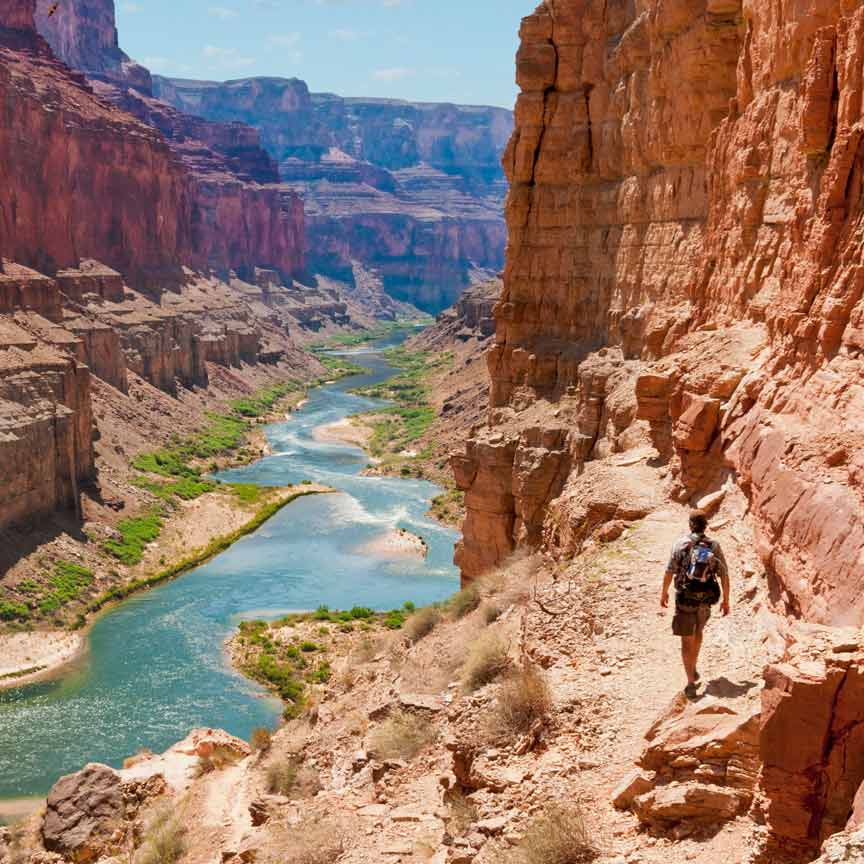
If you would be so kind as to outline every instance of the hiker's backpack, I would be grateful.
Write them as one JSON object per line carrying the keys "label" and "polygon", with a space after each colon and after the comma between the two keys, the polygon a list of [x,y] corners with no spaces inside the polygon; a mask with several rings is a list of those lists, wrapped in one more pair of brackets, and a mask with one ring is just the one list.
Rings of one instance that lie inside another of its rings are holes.
{"label": "hiker's backpack", "polygon": [[714,605],[720,600],[721,592],[718,577],[720,566],[712,541],[704,536],[692,538],[682,557],[676,580],[677,603],[684,605]]}

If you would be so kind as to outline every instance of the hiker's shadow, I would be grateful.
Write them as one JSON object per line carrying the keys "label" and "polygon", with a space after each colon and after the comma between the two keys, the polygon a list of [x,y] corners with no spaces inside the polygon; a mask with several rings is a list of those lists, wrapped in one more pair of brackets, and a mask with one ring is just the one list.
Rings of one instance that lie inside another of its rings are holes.
{"label": "hiker's shadow", "polygon": [[706,686],[703,695],[719,698],[733,699],[744,695],[754,688],[758,686],[757,682],[747,680],[742,682],[733,682],[724,676],[709,682]]}

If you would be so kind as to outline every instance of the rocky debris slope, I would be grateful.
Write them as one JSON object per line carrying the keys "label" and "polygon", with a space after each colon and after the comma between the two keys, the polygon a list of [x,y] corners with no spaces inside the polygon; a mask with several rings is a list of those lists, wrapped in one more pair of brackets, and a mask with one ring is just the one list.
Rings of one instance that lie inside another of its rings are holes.
{"label": "rocky debris slope", "polygon": [[283,182],[303,195],[307,209],[307,253],[310,269],[351,283],[355,260],[378,274],[389,294],[435,313],[455,301],[463,288],[496,272],[502,266],[505,235],[501,212],[506,187],[498,160],[512,128],[512,112],[493,108],[343,98],[329,94],[311,94],[303,81],[271,78],[246,79],[221,83],[154,77],[155,94],[185,112],[221,122],[240,121],[260,129],[263,144],[279,164]]}

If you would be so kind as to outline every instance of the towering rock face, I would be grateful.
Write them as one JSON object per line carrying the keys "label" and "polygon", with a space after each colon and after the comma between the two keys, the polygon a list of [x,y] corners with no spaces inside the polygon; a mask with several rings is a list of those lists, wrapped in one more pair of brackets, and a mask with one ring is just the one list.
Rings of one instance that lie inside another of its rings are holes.
{"label": "towering rock face", "polygon": [[[764,5],[740,0],[644,4],[639,13],[628,4],[549,0],[523,22],[516,129],[504,161],[513,184],[507,211],[510,234],[504,295],[497,311],[497,344],[491,356],[493,424],[512,427],[493,462],[520,464],[520,414],[538,401],[580,401],[566,450],[577,467],[616,446],[635,409],[673,470],[675,497],[693,500],[731,476],[749,496],[768,573],[791,608],[815,622],[864,622],[864,508],[856,484],[863,404],[854,385],[861,370],[860,342],[860,136],[864,10],[841,2]],[[468,576],[493,563],[502,550],[541,531],[527,529],[520,514],[520,468],[491,469],[502,489],[490,498],[484,491],[484,455],[459,466],[470,504],[462,559]],[[629,381],[623,398],[611,402],[607,384],[586,373],[599,349]],[[540,521],[563,485],[556,480],[541,493]],[[470,538],[494,535],[501,541],[493,554]],[[587,419],[614,420],[599,430]],[[482,433],[470,451],[481,451]]]}
{"label": "towering rock face", "polygon": [[[177,255],[183,263],[199,268],[213,268],[227,275],[232,268],[251,280],[257,265],[277,270],[287,281],[303,269],[304,224],[302,204],[298,197],[267,185],[279,182],[278,168],[260,145],[257,131],[240,123],[213,123],[183,114],[153,98],[149,72],[131,61],[119,48],[112,0],[69,0],[49,16],[53,2],[38,0],[35,24],[58,56],[69,66],[86,74],[97,94],[161,133],[184,177],[186,199],[177,215],[186,233],[186,247]],[[95,251],[89,253],[127,273],[122,261]]]}
{"label": "towering rock face", "polygon": [[8,0],[0,11],[0,27],[16,30],[33,31],[34,27],[34,0]]}
{"label": "towering rock face", "polygon": [[[479,429],[453,465],[469,511],[458,556],[465,578],[476,577],[521,544],[539,546],[566,559],[606,520],[636,518],[658,503],[641,499],[635,463],[614,454],[650,443],[659,454],[671,496],[682,502],[717,501],[723,487],[743,491],[777,611],[813,625],[863,625],[864,616],[864,498],[861,493],[864,398],[858,385],[863,371],[864,272],[861,268],[864,159],[864,6],[842,1],[764,4],[758,0],[648,0],[642,3],[547,0],[522,23],[516,128],[504,161],[513,185],[507,207],[509,240],[503,297],[497,308],[496,346],[490,351],[491,407],[488,427]],[[826,836],[843,828],[862,778],[858,642],[838,644],[804,633],[803,643],[768,673],[762,708],[760,797],[771,840],[764,861],[811,860]]]}
{"label": "towering rock face", "polygon": [[139,284],[149,284],[177,278],[181,263],[199,263],[192,241],[192,207],[189,176],[158,132],[96,99],[88,87],[43,50],[12,51],[19,44],[2,41],[5,31],[0,30],[0,105],[0,184],[4,191],[0,214],[0,250],[5,257],[50,274],[60,268],[77,265],[80,257],[91,256],[111,265]]}
{"label": "towering rock face", "polygon": [[304,81],[266,78],[217,83],[156,78],[153,83],[156,94],[183,111],[217,121],[241,121],[260,129],[264,146],[278,162],[283,181],[304,196],[307,208],[307,254],[309,269],[351,282],[358,264],[377,273],[389,294],[435,312],[451,304],[467,285],[501,269],[506,231],[500,215],[506,186],[498,161],[512,127],[512,114],[504,109],[341,98],[330,94],[310,94]]}
{"label": "towering rock face", "polygon": [[89,77],[124,83],[148,93],[153,89],[149,71],[133,61],[120,49],[113,0],[71,0],[55,8],[55,0],[36,0],[36,23],[39,31],[46,39],[57,56],[61,58],[70,66],[85,72]]}

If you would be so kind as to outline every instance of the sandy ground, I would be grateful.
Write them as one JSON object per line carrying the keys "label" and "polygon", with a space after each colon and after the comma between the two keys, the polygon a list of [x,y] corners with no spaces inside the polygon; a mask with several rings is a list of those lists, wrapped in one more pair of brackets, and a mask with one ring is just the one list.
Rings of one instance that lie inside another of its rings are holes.
{"label": "sandy ground", "polygon": [[[17,633],[0,635],[0,689],[13,687],[36,680],[74,660],[86,647],[86,639],[81,632],[72,633],[60,631],[37,632]],[[33,670],[31,674],[19,675],[28,670]]]}
{"label": "sandy ground", "polygon": [[357,548],[356,553],[378,557],[395,559],[410,558],[424,559],[428,554],[428,546],[423,538],[406,530],[396,528]]}
{"label": "sandy ground", "polygon": [[371,428],[350,418],[345,419],[317,427],[313,434],[316,441],[327,443],[345,443],[361,447],[365,449],[374,432]]}
{"label": "sandy ground", "polygon": [[41,798],[19,798],[17,799],[8,799],[0,800],[0,819],[10,823],[14,823],[27,817],[39,810],[45,803],[45,799]]}

